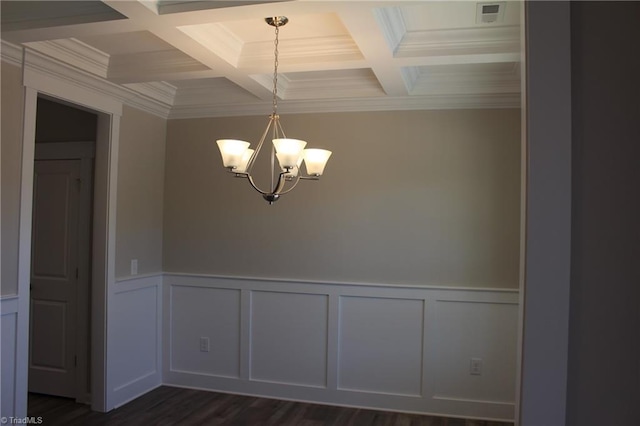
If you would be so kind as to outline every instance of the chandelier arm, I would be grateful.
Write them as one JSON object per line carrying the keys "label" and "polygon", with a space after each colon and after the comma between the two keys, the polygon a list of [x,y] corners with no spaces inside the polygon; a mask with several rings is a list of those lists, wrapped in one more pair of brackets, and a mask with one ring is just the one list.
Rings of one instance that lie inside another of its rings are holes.
{"label": "chandelier arm", "polygon": [[287,189],[286,191],[278,192],[279,195],[283,195],[288,193],[294,189],[297,185],[302,177],[300,176],[296,176],[294,179],[292,186]]}
{"label": "chandelier arm", "polygon": [[[271,165],[270,174],[272,193],[276,193],[276,185],[274,182],[274,177],[276,172],[275,163],[276,156],[275,147],[272,142],[271,148],[270,167]],[[276,114],[274,106],[274,111],[272,115],[274,124],[273,129],[272,139],[278,139],[278,130],[279,116]]]}
{"label": "chandelier arm", "polygon": [[256,148],[256,149],[251,158],[246,169],[246,174],[250,174],[256,159],[262,147],[268,133],[273,123],[274,118],[271,114],[269,122]]}
{"label": "chandelier arm", "polygon": [[284,187],[286,183],[286,176],[285,176],[287,172],[281,172],[278,177],[278,181],[272,193],[275,194],[279,195],[283,193],[284,192],[281,192]]}
{"label": "chandelier arm", "polygon": [[279,130],[279,131],[282,135],[283,138],[287,138],[287,137],[284,131],[283,126],[282,128],[280,121],[278,120],[280,119],[276,120],[276,124],[275,124]]}
{"label": "chandelier arm", "polygon": [[248,180],[251,185],[255,190],[263,195],[268,195],[272,194],[272,192],[264,191],[259,188],[255,183],[253,177],[249,174],[246,175],[246,176]]}
{"label": "chandelier arm", "polygon": [[265,191],[259,188],[256,184],[253,178],[250,174],[245,173],[239,174],[235,174],[241,177],[246,177],[253,188],[258,192],[263,195],[278,195],[289,192],[292,188],[291,188],[285,192],[281,192],[286,182],[286,176],[287,172],[280,172],[277,183],[272,191]]}

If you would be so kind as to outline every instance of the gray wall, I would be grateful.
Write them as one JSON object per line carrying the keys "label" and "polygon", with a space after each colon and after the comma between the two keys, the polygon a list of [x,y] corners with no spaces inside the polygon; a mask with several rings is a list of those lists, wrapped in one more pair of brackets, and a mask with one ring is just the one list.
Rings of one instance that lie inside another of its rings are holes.
{"label": "gray wall", "polygon": [[571,298],[567,425],[638,425],[640,394],[640,270],[637,263],[640,252],[640,133],[638,125],[640,118],[640,58],[638,54],[640,2],[576,2],[571,5],[572,59],[573,186]]}
{"label": "gray wall", "polygon": [[[166,129],[166,120],[138,110],[125,106],[121,120],[116,235],[116,276],[128,276],[130,271],[130,259],[135,258],[139,260],[139,274],[162,272],[162,242],[164,166]],[[17,294],[18,229],[19,222],[22,137],[23,89],[20,68],[3,63],[2,68],[2,224],[2,278],[1,295]],[[61,136],[61,129],[49,121],[40,122],[39,141],[57,141],[63,139],[85,140],[88,134],[85,124],[65,136]],[[63,116],[78,120],[94,116],[86,112],[64,107]],[[51,112],[52,106],[39,100],[39,108],[44,108],[43,113]],[[53,104],[54,116],[60,117],[60,107]],[[95,127],[92,134],[95,140]]]}
{"label": "gray wall", "polygon": [[131,259],[138,259],[138,274],[162,272],[162,237],[166,120],[130,107],[124,106],[121,124],[119,152],[116,236],[116,277],[129,276]]}
{"label": "gray wall", "polygon": [[18,246],[19,210],[21,169],[23,97],[21,69],[3,62],[1,66],[1,121],[1,180],[2,186],[1,190],[2,226],[1,234],[2,272],[0,294],[4,295],[17,294]]}
{"label": "gray wall", "polygon": [[331,149],[334,153],[320,182],[304,182],[271,207],[243,180],[233,178],[223,170],[215,140],[226,136],[255,142],[266,126],[266,117],[172,120],[168,123],[164,236],[164,271],[325,281],[518,288],[520,164],[520,110],[421,111],[288,115],[281,117],[288,136],[307,140],[310,145]]}

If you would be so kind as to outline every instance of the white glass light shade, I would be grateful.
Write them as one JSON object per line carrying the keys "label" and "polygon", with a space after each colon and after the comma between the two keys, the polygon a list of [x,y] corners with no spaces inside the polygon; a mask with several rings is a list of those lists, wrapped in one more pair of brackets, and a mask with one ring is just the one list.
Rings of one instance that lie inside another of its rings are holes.
{"label": "white glass light shade", "polygon": [[245,173],[247,169],[248,164],[250,160],[253,155],[254,151],[253,149],[246,149],[243,154],[241,162],[233,171],[237,173]]}
{"label": "white glass light shade", "polygon": [[322,175],[327,162],[332,153],[332,152],[327,150],[321,149],[305,149],[303,154],[306,168],[308,175],[318,176]]}
{"label": "white glass light shade", "polygon": [[241,165],[243,156],[250,145],[250,143],[240,140],[226,139],[216,140],[222,157],[224,167],[229,168],[236,168]]}
{"label": "white glass light shade", "polygon": [[[303,157],[302,154],[299,158],[297,163],[295,167],[291,169],[290,170],[287,174],[287,176],[296,177],[298,174],[303,161]],[[281,168],[282,172],[286,172],[286,168]],[[276,154],[276,157],[278,157],[278,154]],[[278,160],[280,164],[280,160],[278,158]]]}
{"label": "white glass light shade", "polygon": [[294,139],[287,139],[284,138],[280,139],[274,139],[272,140],[276,150],[276,155],[282,168],[292,168],[296,166],[307,143],[305,141]]}

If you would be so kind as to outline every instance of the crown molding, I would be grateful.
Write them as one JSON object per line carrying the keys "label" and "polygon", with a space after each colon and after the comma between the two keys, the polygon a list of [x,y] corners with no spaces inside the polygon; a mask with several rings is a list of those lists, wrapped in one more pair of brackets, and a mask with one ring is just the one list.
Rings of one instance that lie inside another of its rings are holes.
{"label": "crown molding", "polygon": [[0,56],[2,61],[16,66],[22,66],[23,54],[23,48],[20,46],[11,43],[1,39],[0,50]]}
{"label": "crown molding", "polygon": [[144,81],[160,81],[167,80],[182,73],[202,73],[211,71],[208,67],[179,50],[176,49],[172,50],[168,50],[116,55],[111,56],[108,79],[116,83],[133,83],[140,82],[140,75],[144,75]]}
{"label": "crown molding", "polygon": [[391,51],[395,52],[407,32],[405,23],[402,14],[401,7],[389,7],[385,8],[375,9],[374,13],[383,35],[387,42]]}
{"label": "crown molding", "polygon": [[[349,112],[412,110],[476,109],[511,108],[521,108],[520,93],[513,93],[485,94],[479,93],[470,95],[462,94],[397,97],[385,97],[353,99],[334,99],[307,101],[284,101],[278,104],[279,114],[316,113]],[[195,106],[187,105],[176,105],[172,109],[168,119],[179,119],[259,115],[267,115],[271,110],[271,103],[263,102],[259,104],[202,105]]]}
{"label": "crown molding", "polygon": [[505,26],[492,28],[471,28],[436,30],[420,31],[413,31],[407,32],[395,50],[395,58],[422,56],[439,56],[469,54],[520,52],[520,29],[516,26]]}
{"label": "crown molding", "polygon": [[166,82],[147,82],[145,83],[137,83],[125,84],[124,86],[145,97],[159,101],[167,106],[171,106],[174,102],[175,97],[178,89],[173,85]]}
{"label": "crown molding", "polygon": [[24,67],[31,71],[44,74],[51,78],[57,79],[71,85],[77,86],[111,98],[122,103],[144,111],[164,118],[168,117],[171,105],[145,94],[137,92],[131,89],[108,81],[96,75],[77,68],[29,48],[25,48]]}
{"label": "crown molding", "polygon": [[283,94],[283,99],[288,100],[317,99],[325,99],[329,98],[333,99],[348,98],[373,97],[385,96],[385,92],[376,76],[368,70],[366,73],[360,73],[351,75],[339,76],[335,78],[330,77],[326,79],[298,80],[289,81],[287,86]]}
{"label": "crown molding", "polygon": [[[334,61],[355,61],[362,60],[363,56],[354,40],[348,36],[341,35],[335,36],[287,40],[286,49],[282,49],[279,54],[280,61],[288,66],[303,62],[307,63],[312,58],[314,62],[327,63]],[[267,42],[245,43],[238,63],[240,68],[254,70],[269,70],[273,68],[273,53],[272,49],[273,43]],[[286,68],[281,64],[281,68]]]}
{"label": "crown molding", "polygon": [[[38,49],[34,49],[30,46],[24,48],[24,61],[23,57],[23,48],[1,39],[1,57],[2,61],[10,64],[28,69],[85,89],[107,96],[128,105],[163,118],[168,118],[175,93],[175,88],[167,83],[141,83],[127,87],[110,82],[98,75],[83,68],[92,63],[91,60],[79,60],[78,58],[82,51],[88,52],[84,43],[79,42],[61,43],[54,42],[38,43]],[[53,51],[65,52],[64,59],[75,58],[75,66],[64,61],[50,56]],[[96,71],[96,67],[89,67]],[[96,50],[91,48],[93,54]]]}
{"label": "crown molding", "polygon": [[107,77],[109,66],[110,56],[107,54],[74,38],[65,39],[24,43],[27,47],[77,68],[94,74],[103,78]]}
{"label": "crown molding", "polygon": [[219,23],[212,24],[204,24],[180,27],[179,29],[193,39],[233,66],[237,66],[245,43],[240,39],[224,25]]}
{"label": "crown molding", "polygon": [[409,89],[410,95],[428,95],[439,94],[443,95],[458,94],[499,93],[520,93],[520,73],[516,62],[496,65],[486,64],[477,64],[481,67],[487,65],[484,69],[474,69],[470,71],[466,70],[462,72],[455,70],[455,66],[446,66],[441,70],[436,70],[440,67],[409,67],[403,69],[403,77]]}

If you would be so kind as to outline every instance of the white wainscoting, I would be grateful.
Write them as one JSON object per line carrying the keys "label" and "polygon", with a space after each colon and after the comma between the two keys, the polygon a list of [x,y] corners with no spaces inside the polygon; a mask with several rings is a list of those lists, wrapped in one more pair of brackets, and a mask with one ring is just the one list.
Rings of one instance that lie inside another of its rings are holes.
{"label": "white wainscoting", "polygon": [[121,278],[116,281],[111,307],[109,305],[108,330],[109,341],[108,350],[108,377],[107,398],[109,407],[117,407],[161,385],[162,377],[162,274]]}
{"label": "white wainscoting", "polygon": [[0,300],[0,333],[1,340],[0,345],[1,383],[0,396],[1,394],[0,417],[14,417],[17,415],[16,410],[16,371],[17,367],[16,360],[17,334],[18,312],[19,308],[18,303],[19,300],[17,296],[3,297]]}
{"label": "white wainscoting", "polygon": [[[163,382],[169,385],[339,405],[486,419],[513,420],[516,379],[518,295],[516,290],[421,287],[297,282],[231,278],[186,274],[164,273]],[[470,358],[482,359],[482,375],[470,375]],[[201,338],[210,339],[209,351],[201,351]]]}

